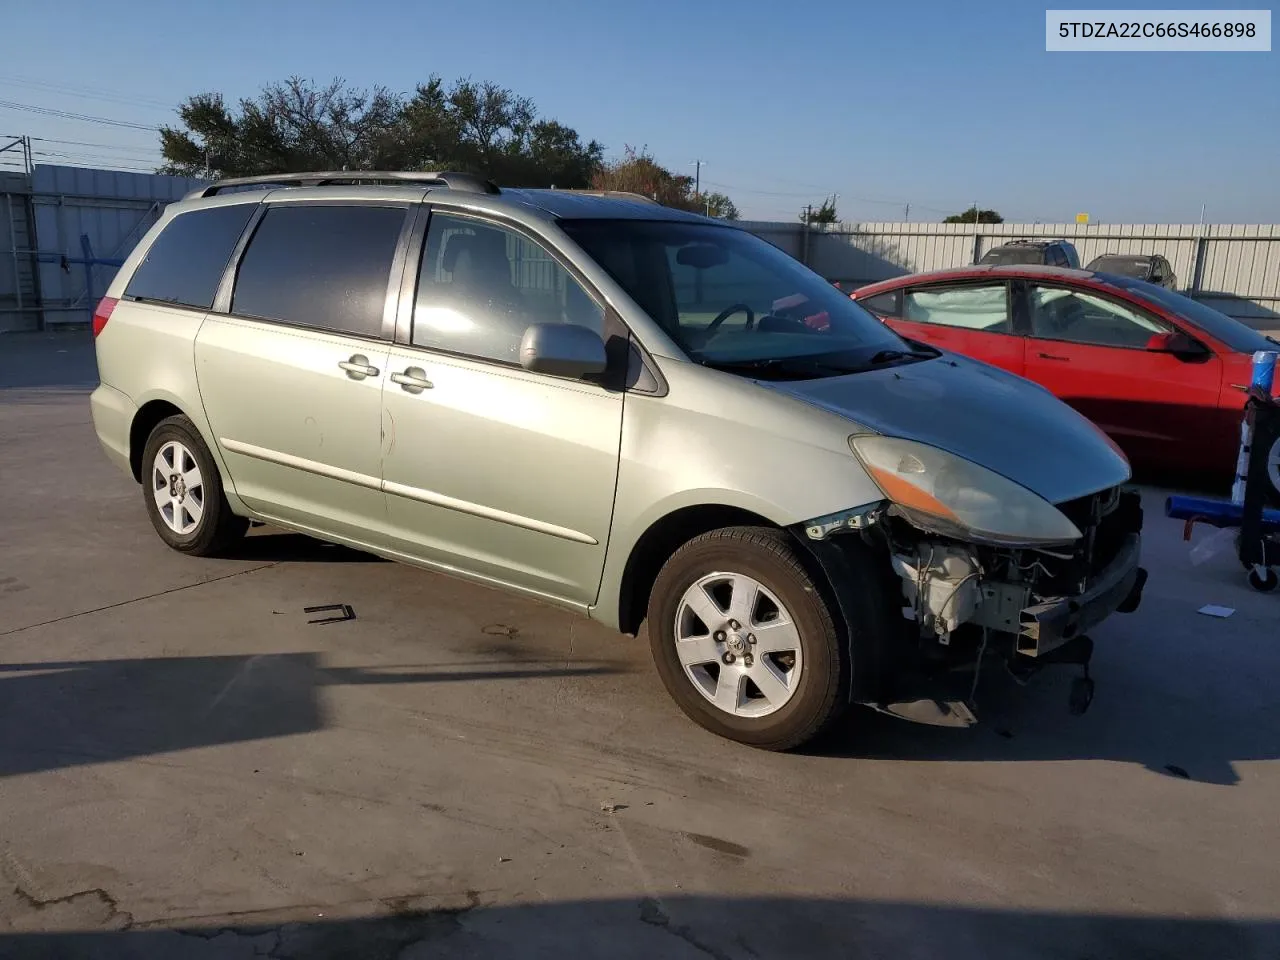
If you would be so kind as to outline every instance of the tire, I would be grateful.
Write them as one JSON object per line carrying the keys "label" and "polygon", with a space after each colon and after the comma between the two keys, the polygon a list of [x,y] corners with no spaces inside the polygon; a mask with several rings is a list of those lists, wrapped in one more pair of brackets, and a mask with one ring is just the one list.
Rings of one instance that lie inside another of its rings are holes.
{"label": "tire", "polygon": [[[755,747],[774,750],[794,749],[816,736],[847,709],[851,669],[849,649],[825,600],[784,531],[760,527],[733,527],[712,531],[687,542],[670,557],[657,577],[649,600],[648,623],[651,650],[657,671],[672,698],[692,720],[713,733]],[[749,616],[741,617],[752,588],[754,582],[756,601]],[[772,649],[795,644],[796,652]],[[723,705],[734,702],[734,713]]]}
{"label": "tire", "polygon": [[244,534],[248,526],[247,519],[234,515],[226,499],[217,466],[195,427],[186,416],[176,415],[163,420],[153,429],[144,447],[141,472],[144,501],[151,521],[161,539],[174,550],[194,556],[223,556]]}
{"label": "tire", "polygon": [[1257,592],[1272,592],[1280,582],[1280,577],[1273,568],[1268,568],[1260,575],[1256,568],[1251,568],[1248,574],[1249,585]]}

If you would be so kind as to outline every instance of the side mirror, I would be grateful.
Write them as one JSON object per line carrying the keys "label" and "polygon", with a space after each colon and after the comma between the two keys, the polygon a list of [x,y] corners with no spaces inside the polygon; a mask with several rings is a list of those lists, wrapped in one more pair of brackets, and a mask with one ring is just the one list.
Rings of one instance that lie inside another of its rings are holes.
{"label": "side mirror", "polygon": [[1146,344],[1147,351],[1169,353],[1186,362],[1194,362],[1207,359],[1210,354],[1210,350],[1201,343],[1182,331],[1173,331],[1153,335]]}
{"label": "side mirror", "polygon": [[557,376],[576,378],[602,373],[607,369],[608,363],[604,342],[598,334],[588,328],[572,324],[558,323],[551,324],[544,323],[530,325],[523,335],[519,353],[521,365],[527,370]]}

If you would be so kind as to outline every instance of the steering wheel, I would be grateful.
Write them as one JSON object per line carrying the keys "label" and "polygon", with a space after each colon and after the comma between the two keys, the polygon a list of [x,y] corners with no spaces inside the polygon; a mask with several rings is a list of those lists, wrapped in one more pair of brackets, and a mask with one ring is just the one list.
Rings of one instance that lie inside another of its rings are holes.
{"label": "steering wheel", "polygon": [[711,322],[706,329],[704,333],[713,334],[727,318],[738,312],[744,312],[747,318],[745,328],[750,329],[754,328],[755,318],[754,313],[750,307],[743,303],[735,303],[721,311]]}

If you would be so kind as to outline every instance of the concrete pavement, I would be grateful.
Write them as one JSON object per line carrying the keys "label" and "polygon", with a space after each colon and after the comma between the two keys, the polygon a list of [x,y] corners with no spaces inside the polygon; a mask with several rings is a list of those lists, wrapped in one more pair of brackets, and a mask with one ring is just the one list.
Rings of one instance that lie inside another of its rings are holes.
{"label": "concrete pavement", "polygon": [[[1083,719],[1066,713],[1069,672],[1045,673],[1024,690],[993,674],[979,692],[985,724],[964,732],[919,727],[860,711],[804,755],[770,755],[718,739],[689,724],[662,691],[643,645],[558,610],[286,534],[257,529],[236,561],[191,560],[168,551],[149,528],[138,487],[111,467],[96,447],[85,406],[93,359],[83,336],[0,343],[0,957],[625,957],[1274,958],[1280,954],[1280,708],[1276,700],[1280,596],[1253,594],[1228,553],[1193,568],[1177,524],[1162,518],[1159,491],[1147,495],[1149,587],[1142,610],[1096,630],[1098,698]],[[355,621],[312,625],[304,605],[350,603]],[[1205,602],[1237,608],[1225,621],[1195,614]]]}

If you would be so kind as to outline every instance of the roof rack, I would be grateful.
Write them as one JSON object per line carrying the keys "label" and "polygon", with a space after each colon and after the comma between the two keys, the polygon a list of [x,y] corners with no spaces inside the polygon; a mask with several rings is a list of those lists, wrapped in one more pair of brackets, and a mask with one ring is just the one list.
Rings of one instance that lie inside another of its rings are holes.
{"label": "roof rack", "polygon": [[400,183],[441,185],[451,189],[473,193],[498,194],[501,190],[492,181],[474,174],[460,172],[394,171],[321,171],[317,172],[287,173],[223,179],[189,193],[187,199],[212,197],[232,187],[259,186],[265,189],[273,186],[296,187],[320,186],[336,184],[363,183],[379,184]]}

